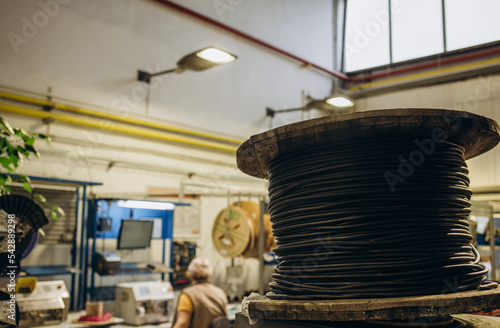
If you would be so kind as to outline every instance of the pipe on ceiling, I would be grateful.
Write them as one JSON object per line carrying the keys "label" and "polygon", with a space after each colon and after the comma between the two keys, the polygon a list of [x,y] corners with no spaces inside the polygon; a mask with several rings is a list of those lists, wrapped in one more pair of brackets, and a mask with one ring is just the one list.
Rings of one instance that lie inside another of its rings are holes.
{"label": "pipe on ceiling", "polygon": [[11,113],[45,119],[53,119],[58,121],[81,126],[114,132],[143,137],[164,141],[172,142],[214,150],[235,153],[237,148],[233,146],[226,145],[214,142],[195,139],[166,132],[152,130],[145,128],[124,125],[110,122],[106,122],[84,118],[79,118],[71,116],[43,111],[26,108],[8,104],[0,103],[0,111],[10,112]]}
{"label": "pipe on ceiling", "polygon": [[[214,175],[209,171],[206,170],[202,171],[190,170],[175,166],[170,166],[163,164],[161,166],[142,162],[136,162],[124,160],[123,159],[117,160],[114,158],[108,158],[97,156],[90,156],[86,155],[84,156],[71,153],[72,159],[86,161],[90,161],[100,165],[107,166],[110,162],[114,162],[113,169],[117,167],[152,172],[165,173],[184,176],[193,175],[200,178],[213,179]],[[232,175],[227,177],[228,180],[232,182],[249,183],[259,183],[264,187],[265,180],[260,179],[241,174],[237,175]],[[40,154],[59,158],[67,158],[69,152],[65,151],[39,149]]]}
{"label": "pipe on ceiling", "polygon": [[56,108],[60,110],[94,117],[102,118],[124,123],[162,130],[167,131],[174,132],[187,135],[215,140],[223,142],[232,143],[238,145],[244,141],[233,138],[225,137],[193,130],[166,125],[165,124],[132,118],[127,116],[101,112],[79,107],[36,98],[19,95],[0,91],[0,99],[1,97],[17,101],[52,108]]}
{"label": "pipe on ceiling", "polygon": [[[95,142],[93,147],[108,151],[114,151],[134,153],[140,157],[139,154],[150,155],[177,161],[201,163],[211,165],[222,166],[226,168],[237,169],[236,163],[233,161],[224,161],[213,158],[210,156],[196,156],[184,154],[184,152],[176,153],[167,150],[153,149],[142,147],[136,147],[128,145],[120,145],[101,142]],[[76,138],[72,138],[67,136],[53,135],[49,135],[52,141],[72,146],[80,146],[83,140]]]}
{"label": "pipe on ceiling", "polygon": [[484,66],[489,65],[500,64],[500,58],[495,58],[488,60],[479,62],[475,62],[449,67],[436,69],[436,70],[422,72],[410,75],[403,76],[390,78],[385,80],[365,83],[352,86],[349,90],[351,92],[362,90],[369,88],[379,87],[390,84],[395,83],[402,83],[410,81],[415,79],[435,76],[441,74],[458,72],[465,69],[478,69]]}
{"label": "pipe on ceiling", "polygon": [[345,81],[349,81],[349,77],[343,73],[327,69],[302,58],[255,37],[208,17],[182,6],[167,0],[151,0],[169,8],[190,16],[209,24],[230,32],[242,38],[262,46],[286,56],[300,62],[306,66],[312,67]]}
{"label": "pipe on ceiling", "polygon": [[437,67],[450,64],[459,63],[466,61],[484,57],[497,54],[500,54],[500,48],[496,48],[488,50],[466,54],[443,59],[439,58],[431,62],[419,64],[417,64],[407,67],[367,75],[363,75],[358,77],[350,77],[349,82],[355,83],[370,80],[372,80],[395,75],[399,75],[412,72],[429,68]]}

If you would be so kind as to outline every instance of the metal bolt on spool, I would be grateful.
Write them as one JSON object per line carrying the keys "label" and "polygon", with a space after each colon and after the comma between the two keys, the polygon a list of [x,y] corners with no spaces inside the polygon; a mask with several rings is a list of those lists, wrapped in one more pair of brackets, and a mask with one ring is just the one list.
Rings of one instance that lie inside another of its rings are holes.
{"label": "metal bolt on spool", "polygon": [[249,316],[255,319],[363,322],[411,324],[420,319],[444,327],[453,323],[451,315],[500,308],[500,290],[497,283],[484,281],[486,270],[480,265],[477,252],[472,245],[467,221],[471,194],[466,161],[495,147],[500,139],[500,128],[494,120],[464,111],[436,109],[410,109],[381,110],[335,115],[287,125],[253,136],[240,146],[236,155],[239,169],[252,176],[269,179],[271,223],[277,246],[275,250],[279,261],[268,298],[248,302]]}

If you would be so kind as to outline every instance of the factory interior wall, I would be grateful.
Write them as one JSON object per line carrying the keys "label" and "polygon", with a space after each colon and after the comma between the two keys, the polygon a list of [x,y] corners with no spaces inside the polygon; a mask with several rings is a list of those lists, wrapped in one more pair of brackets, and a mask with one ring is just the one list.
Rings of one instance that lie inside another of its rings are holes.
{"label": "factory interior wall", "polygon": [[[6,8],[0,12],[2,34],[0,53],[4,65],[0,69],[2,85],[44,93],[51,87],[53,95],[102,106],[127,114],[142,115],[245,139],[252,134],[270,128],[265,116],[265,107],[278,109],[302,106],[302,91],[316,98],[327,97],[332,86],[331,79],[327,74],[302,66],[297,62],[222,30],[148,0],[131,0],[104,2],[95,0],[83,1],[44,0],[38,1],[1,3]],[[323,0],[312,2],[279,0],[270,3],[263,1],[240,1],[238,5],[224,11],[220,10],[216,2],[176,1],[180,4],[256,37],[331,70],[333,63],[333,10],[331,1]],[[146,109],[147,85],[136,80],[137,69],[155,72],[172,68],[183,55],[211,45],[238,55],[237,61],[201,72],[165,75],[154,78],[152,83],[149,104]],[[52,16],[47,14],[42,2],[58,5]],[[294,112],[288,120],[301,115]]]}
{"label": "factory interior wall", "polygon": [[[41,0],[37,1],[6,1],[0,3],[0,87],[46,94],[50,87],[53,97],[66,98],[86,107],[135,118],[158,121],[245,140],[250,136],[270,128],[321,115],[316,111],[279,114],[272,120],[264,115],[266,106],[276,109],[301,107],[305,93],[317,99],[327,96],[332,89],[332,77],[310,68],[216,28],[147,0],[98,1]],[[53,139],[52,143],[36,142],[42,157],[23,163],[20,173],[58,178],[102,182],[103,186],[92,187],[90,191],[98,197],[144,198],[151,187],[178,190],[181,182],[189,181],[220,186],[220,190],[190,188],[186,193],[213,192],[224,193],[226,187],[238,188],[243,192],[266,193],[266,182],[246,176],[237,169],[235,154],[189,147],[101,130],[72,126],[57,122],[46,125],[39,119],[0,112],[13,125],[33,132],[48,133]],[[330,69],[333,65],[333,9],[331,0],[217,1],[180,0],[175,2]],[[500,113],[494,109],[500,105],[500,79],[497,75],[385,94],[357,100],[356,110],[408,107],[451,108],[462,109],[500,120]],[[209,45],[216,46],[238,55],[238,61],[202,72],[188,72],[157,77],[150,86],[149,105],[146,100],[147,85],[136,80],[137,69],[154,72],[170,68],[184,55]],[[226,268],[231,262],[216,253],[211,240],[211,230],[216,214],[228,205],[226,197],[202,195],[201,238],[192,241],[199,243],[198,256],[209,258],[214,264],[214,283],[224,285]],[[499,147],[468,162],[472,187],[496,186],[500,184]],[[241,262],[247,269],[247,289],[257,289],[257,261],[250,259]],[[41,249],[26,259],[28,264],[53,264],[57,257],[46,255],[51,251]],[[150,258],[157,259],[161,249],[154,245]],[[145,254],[139,252],[133,256],[140,258]],[[105,249],[115,246],[109,241]]]}
{"label": "factory interior wall", "polygon": [[[500,75],[491,75],[467,80],[408,90],[389,93],[358,100],[356,104],[356,110],[361,111],[372,109],[395,108],[438,108],[463,110],[482,115],[500,122],[500,82]],[[492,187],[500,185],[500,148],[498,146],[488,152],[467,161],[470,172],[471,188]]]}
{"label": "factory interior wall", "polygon": [[[54,99],[109,113],[185,127],[244,140],[267,129],[318,115],[315,111],[281,114],[272,120],[264,115],[266,106],[278,109],[302,106],[306,94],[316,98],[327,97],[332,87],[332,79],[328,74],[306,67],[286,57],[148,0],[99,1],[40,0],[36,1],[5,1],[0,3],[0,87],[6,91],[47,94],[49,89]],[[18,173],[47,177],[102,182],[103,186],[91,187],[90,192],[97,197],[107,197],[143,199],[151,187],[179,190],[181,181],[219,185],[220,189],[188,189],[187,193],[225,193],[228,187],[246,192],[266,193],[266,181],[249,177],[237,170],[235,153],[214,151],[56,122],[45,124],[38,118],[0,112],[2,116],[14,126],[23,128],[31,132],[46,133],[52,137],[52,142],[39,141],[35,144],[41,153],[40,158],[24,162]],[[333,64],[333,9],[331,0],[265,1],[193,1],[175,2],[330,69]],[[155,72],[174,67],[176,62],[187,53],[212,45],[238,55],[235,62],[205,71],[159,76],[150,84],[149,105],[146,99],[148,85],[135,79],[139,69]],[[201,238],[192,240],[200,246],[196,255],[211,259],[214,265],[214,283],[223,286],[226,267],[231,262],[217,254],[211,241],[211,229],[217,213],[227,206],[227,197],[205,195],[201,200]],[[65,263],[64,257],[55,257],[52,249],[38,248],[25,261],[26,265]],[[247,289],[257,289],[257,261],[250,259],[241,262],[247,269]],[[157,244],[147,256],[139,251],[128,260],[149,256],[156,260],[162,249]],[[115,244],[108,240],[106,250],[112,250]]]}

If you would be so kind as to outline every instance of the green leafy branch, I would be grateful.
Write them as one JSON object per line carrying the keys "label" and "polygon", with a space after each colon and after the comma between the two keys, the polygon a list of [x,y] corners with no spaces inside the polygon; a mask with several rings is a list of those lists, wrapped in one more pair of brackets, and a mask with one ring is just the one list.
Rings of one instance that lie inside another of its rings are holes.
{"label": "green leafy branch", "polygon": [[[31,155],[39,158],[39,153],[34,146],[35,140],[40,139],[50,141],[49,137],[43,134],[35,133],[29,133],[23,129],[10,127],[12,126],[0,116],[0,195],[7,195],[11,193],[12,189],[8,184],[13,182],[11,174],[15,173],[22,164],[24,159],[29,160]],[[24,175],[19,175],[19,182],[23,184],[23,188],[42,204],[43,208],[47,214],[56,220],[60,217],[64,217],[65,214],[62,208],[56,205],[50,205],[44,196],[34,192],[33,186],[29,177]]]}

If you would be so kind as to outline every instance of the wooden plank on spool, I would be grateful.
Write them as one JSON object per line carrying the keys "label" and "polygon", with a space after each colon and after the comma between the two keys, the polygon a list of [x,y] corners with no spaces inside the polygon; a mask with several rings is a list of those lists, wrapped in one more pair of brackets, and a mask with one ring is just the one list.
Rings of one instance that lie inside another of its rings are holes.
{"label": "wooden plank on spool", "polygon": [[248,309],[250,317],[258,319],[278,320],[329,321],[404,320],[417,320],[423,318],[445,318],[453,314],[477,312],[482,310],[487,311],[500,308],[500,288],[490,290],[461,292],[450,294],[391,298],[369,299],[352,299],[325,301],[319,300],[304,301],[284,300],[249,300]]}

